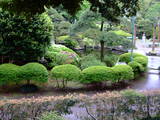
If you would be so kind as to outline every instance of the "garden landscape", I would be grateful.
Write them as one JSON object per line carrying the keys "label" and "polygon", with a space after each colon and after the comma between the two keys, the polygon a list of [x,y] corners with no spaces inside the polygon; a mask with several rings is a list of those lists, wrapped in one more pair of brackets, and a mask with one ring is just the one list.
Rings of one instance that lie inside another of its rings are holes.
{"label": "garden landscape", "polygon": [[160,0],[67,0],[44,0],[0,0],[0,120],[160,120]]}

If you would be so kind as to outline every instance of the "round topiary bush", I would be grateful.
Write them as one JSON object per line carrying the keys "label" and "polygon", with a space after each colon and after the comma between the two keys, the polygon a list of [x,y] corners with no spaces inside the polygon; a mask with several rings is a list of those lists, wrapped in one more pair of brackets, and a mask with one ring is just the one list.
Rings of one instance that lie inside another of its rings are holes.
{"label": "round topiary bush", "polygon": [[89,84],[94,83],[92,84],[96,83],[100,83],[104,81],[112,81],[114,78],[113,70],[111,68],[104,66],[93,66],[88,68],[87,68],[82,71],[82,74],[81,83],[85,84]]}
{"label": "round topiary bush", "polygon": [[142,71],[143,73],[145,69],[144,68],[141,64],[135,61],[131,62],[128,63],[128,64],[131,68],[132,66],[133,71],[135,74],[136,75],[140,74]]}
{"label": "round topiary bush", "polygon": [[6,85],[10,83],[16,83],[20,82],[20,74],[19,76],[20,72],[20,67],[16,65],[12,64],[3,64],[1,65],[0,66],[0,85]]}
{"label": "round topiary bush", "polygon": [[[120,62],[124,62],[128,64],[130,61],[131,63],[131,53],[125,53],[121,55],[120,54],[119,60]],[[147,57],[141,54],[137,53],[133,53],[133,58],[138,57],[143,57],[147,58]]]}
{"label": "round topiary bush", "polygon": [[81,70],[77,67],[74,65],[68,64],[64,64],[66,65],[61,65],[54,67],[51,71],[51,75],[54,80],[54,77],[57,81],[57,86],[60,87],[59,81],[61,80],[63,89],[65,87],[66,87],[68,81],[75,80],[79,80],[80,74],[81,74]]}
{"label": "round topiary bush", "polygon": [[115,82],[120,82],[121,81],[134,79],[134,75],[133,70],[129,65],[117,65],[112,68],[115,74]]}
{"label": "round topiary bush", "polygon": [[27,84],[30,84],[30,81],[38,82],[40,83],[44,83],[48,81],[48,72],[46,68],[41,64],[37,63],[29,63],[21,67],[21,76],[22,80],[23,80],[27,81]]}
{"label": "round topiary bush", "polygon": [[135,60],[133,61],[140,63],[146,70],[146,68],[148,64],[148,59],[144,57],[137,57],[133,59]]}

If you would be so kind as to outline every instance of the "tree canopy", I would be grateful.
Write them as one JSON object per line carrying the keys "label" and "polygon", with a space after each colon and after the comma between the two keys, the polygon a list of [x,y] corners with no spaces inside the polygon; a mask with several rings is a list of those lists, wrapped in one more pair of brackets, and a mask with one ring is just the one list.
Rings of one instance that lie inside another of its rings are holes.
{"label": "tree canopy", "polygon": [[[41,13],[45,11],[44,6],[51,6],[55,7],[61,5],[70,13],[73,15],[79,10],[81,9],[81,4],[82,4],[84,0],[34,0],[34,3],[33,0],[0,0],[0,6],[3,8],[13,12],[20,13],[27,15],[32,15],[37,13]],[[135,14],[136,12],[139,8],[138,0],[99,0],[86,0],[90,2],[91,6],[91,10],[97,11],[98,10],[102,15],[102,16],[107,18],[110,20],[114,20],[115,18],[116,17],[122,15],[122,14],[131,15]]]}

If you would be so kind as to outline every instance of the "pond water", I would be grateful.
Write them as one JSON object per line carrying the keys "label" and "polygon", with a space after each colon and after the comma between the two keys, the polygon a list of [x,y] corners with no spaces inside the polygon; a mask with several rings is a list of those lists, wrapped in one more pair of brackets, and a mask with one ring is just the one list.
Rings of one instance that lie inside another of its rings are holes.
{"label": "pond water", "polygon": [[140,78],[138,79],[140,80],[138,80],[131,85],[131,88],[138,90],[151,90],[160,89],[160,74],[158,69],[160,65],[160,57],[152,56],[148,56],[149,60],[148,66],[148,70],[146,74]]}

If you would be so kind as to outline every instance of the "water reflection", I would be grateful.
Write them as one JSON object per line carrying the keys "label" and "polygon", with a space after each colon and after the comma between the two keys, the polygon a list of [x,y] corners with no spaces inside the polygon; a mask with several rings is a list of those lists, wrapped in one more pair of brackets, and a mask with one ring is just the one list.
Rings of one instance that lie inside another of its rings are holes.
{"label": "water reflection", "polygon": [[160,76],[158,68],[159,68],[160,64],[160,57],[151,56],[147,57],[149,58],[148,70],[149,69],[147,73],[145,73],[147,74],[138,79],[137,82],[133,83],[133,86],[132,84],[131,88],[139,90],[149,90],[160,89]]}

